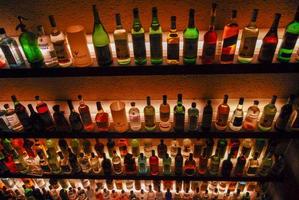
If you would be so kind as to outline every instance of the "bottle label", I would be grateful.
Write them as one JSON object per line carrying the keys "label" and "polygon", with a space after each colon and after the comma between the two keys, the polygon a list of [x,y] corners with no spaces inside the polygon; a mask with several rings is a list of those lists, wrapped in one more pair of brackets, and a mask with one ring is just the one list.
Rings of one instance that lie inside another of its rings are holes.
{"label": "bottle label", "polygon": [[202,55],[203,59],[211,59],[213,60],[215,56],[216,52],[216,43],[212,43],[204,42],[203,49],[203,51]]}
{"label": "bottle label", "polygon": [[261,119],[261,120],[260,124],[264,127],[271,127],[275,116],[275,113],[274,115],[272,114],[264,114]]}
{"label": "bottle label", "polygon": [[20,65],[24,63],[24,61],[19,49],[17,45],[13,43],[14,44],[5,45],[1,45],[1,48],[9,64],[11,64]]}
{"label": "bottle label", "polygon": [[6,116],[7,119],[9,123],[12,128],[20,126],[22,126],[16,114],[11,114],[13,115]]}
{"label": "bottle label", "polygon": [[109,43],[108,45],[100,47],[96,46],[94,46],[96,55],[97,61],[99,65],[106,65],[111,63],[112,61],[112,56],[111,51]]}
{"label": "bottle label", "polygon": [[102,113],[99,118],[99,119],[96,120],[96,124],[98,128],[108,128],[109,126],[109,122],[108,115],[109,114],[105,113],[106,114]]}
{"label": "bottle label", "polygon": [[168,44],[167,45],[167,59],[170,60],[178,60],[179,58],[179,43],[172,44],[170,43]]}
{"label": "bottle label", "polygon": [[274,43],[263,43],[261,48],[260,51],[259,56],[259,60],[266,62],[272,62],[274,55],[276,49],[277,43],[273,44]]}
{"label": "bottle label", "polygon": [[256,174],[257,170],[257,168],[255,167],[249,167],[247,171],[248,174]]}
{"label": "bottle label", "polygon": [[227,122],[229,115],[228,113],[219,113],[217,117],[217,125],[222,126],[226,126],[227,124]]}
{"label": "bottle label", "polygon": [[140,116],[141,115],[133,114],[129,116],[129,118],[130,122],[134,122],[139,123],[141,121]]}
{"label": "bottle label", "polygon": [[168,122],[170,117],[170,112],[160,112],[160,120],[163,122]]}
{"label": "bottle label", "polygon": [[162,34],[151,34],[149,35],[150,39],[150,48],[151,58],[154,59],[162,59]]}
{"label": "bottle label", "polygon": [[154,114],[152,115],[145,115],[145,126],[150,127],[154,127],[155,125],[155,115]]}
{"label": "bottle label", "polygon": [[51,44],[49,43],[39,43],[39,46],[43,55],[45,62],[52,62],[54,58],[55,59],[56,58],[56,54],[54,49],[52,47],[51,49]]}
{"label": "bottle label", "polygon": [[224,37],[222,50],[221,57],[221,61],[231,61],[233,60],[236,48],[237,38],[238,38],[238,34],[232,36],[231,37],[225,38]]}
{"label": "bottle label", "polygon": [[65,41],[63,40],[61,41],[60,41],[53,43],[54,48],[59,62],[68,62],[70,61],[68,53],[67,45]]}
{"label": "bottle label", "polygon": [[135,59],[145,59],[146,57],[145,39],[145,37],[143,33],[141,34],[132,34],[133,46],[134,55]]}
{"label": "bottle label", "polygon": [[189,59],[195,58],[197,57],[198,45],[198,38],[194,39],[192,39],[184,38],[183,51],[183,57],[186,58],[191,58]]}
{"label": "bottle label", "polygon": [[233,126],[239,127],[242,126],[243,117],[235,117],[233,121]]}
{"label": "bottle label", "polygon": [[118,39],[114,41],[116,42],[115,43],[117,58],[120,59],[126,59],[130,57],[129,53],[128,40],[126,39]]}
{"label": "bottle label", "polygon": [[239,52],[239,55],[243,57],[249,58],[253,57],[256,44],[257,38],[258,37],[246,37],[245,39],[244,37],[244,42],[242,47],[241,48]]}

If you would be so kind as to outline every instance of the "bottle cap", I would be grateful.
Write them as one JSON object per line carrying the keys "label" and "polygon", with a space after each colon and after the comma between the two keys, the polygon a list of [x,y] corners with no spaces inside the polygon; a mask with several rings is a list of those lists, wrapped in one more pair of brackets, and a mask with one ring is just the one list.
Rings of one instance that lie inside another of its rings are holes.
{"label": "bottle cap", "polygon": [[82,95],[79,94],[78,97],[79,100],[82,100]]}
{"label": "bottle cap", "polygon": [[130,105],[133,107],[136,105],[135,102],[131,102]]}
{"label": "bottle cap", "polygon": [[242,97],[240,97],[239,102],[240,105],[243,105],[244,101],[244,98]]}
{"label": "bottle cap", "polygon": [[191,108],[196,108],[196,102],[192,102],[191,106],[193,107]]}
{"label": "bottle cap", "polygon": [[60,105],[55,105],[54,104],[53,109],[55,112],[59,112],[60,110]]}
{"label": "bottle cap", "polygon": [[259,101],[258,100],[254,100],[254,105],[259,105]]}
{"label": "bottle cap", "polygon": [[0,34],[6,34],[6,33],[5,29],[1,27],[0,30]]}
{"label": "bottle cap", "polygon": [[55,15],[51,15],[47,18],[49,18],[50,23],[52,27],[56,27],[57,26],[56,23],[54,16]]}
{"label": "bottle cap", "polygon": [[13,102],[16,102],[17,100],[16,96],[14,95],[12,95],[11,98]]}

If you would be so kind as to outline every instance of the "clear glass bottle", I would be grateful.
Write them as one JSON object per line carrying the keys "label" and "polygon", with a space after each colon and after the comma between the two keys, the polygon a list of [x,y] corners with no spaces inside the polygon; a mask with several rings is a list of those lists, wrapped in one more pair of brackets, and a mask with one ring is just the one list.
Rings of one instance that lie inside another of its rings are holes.
{"label": "clear glass bottle", "polygon": [[192,149],[192,144],[193,144],[191,140],[192,139],[186,138],[183,140],[183,146],[182,153],[184,157],[185,158],[187,159],[188,158],[190,153],[191,153]]}
{"label": "clear glass bottle", "polygon": [[170,64],[179,64],[179,52],[180,54],[179,48],[180,38],[178,35],[176,28],[176,16],[171,16],[171,25],[170,30],[167,37],[167,63]]}
{"label": "clear glass bottle", "polygon": [[263,112],[258,124],[258,127],[260,131],[270,131],[272,128],[272,124],[276,114],[277,110],[276,106],[275,105],[275,101],[276,103],[277,96],[274,95],[272,98],[271,102],[264,107]]}
{"label": "clear glass bottle", "polygon": [[159,22],[158,17],[158,12],[157,7],[153,7],[152,10],[152,20],[151,25],[149,29],[150,47],[151,63],[154,64],[161,64],[163,61],[163,57],[162,38],[162,29]]}
{"label": "clear glass bottle", "polygon": [[211,100],[208,100],[206,106],[204,108],[202,118],[201,127],[203,131],[207,131],[211,129],[213,116],[213,109],[211,104]]}
{"label": "clear glass bottle", "polygon": [[197,170],[196,169],[196,163],[194,159],[193,158],[193,154],[191,153],[190,152],[189,157],[190,158],[186,159],[184,167],[184,171],[185,175],[189,176],[193,176],[195,175]]}
{"label": "clear glass bottle", "polygon": [[239,103],[232,116],[231,120],[229,124],[229,128],[234,131],[238,131],[242,129],[242,124],[244,116],[243,107],[244,98],[242,96],[239,100]]}
{"label": "clear glass bottle", "polygon": [[76,112],[74,108],[71,100],[67,100],[67,101],[70,111],[69,119],[70,123],[71,126],[73,131],[76,132],[80,132],[85,129],[84,128],[84,127],[80,117],[79,113]]}
{"label": "clear glass bottle", "polygon": [[144,175],[142,174],[147,174],[148,170],[147,165],[147,159],[142,152],[141,154],[140,152],[140,156],[138,158],[138,170],[139,174]]}
{"label": "clear glass bottle", "polygon": [[197,131],[198,129],[198,123],[199,111],[196,107],[196,103],[194,102],[192,102],[191,108],[188,109],[188,117],[189,131]]}
{"label": "clear glass bottle", "polygon": [[139,139],[132,139],[131,142],[131,147],[132,153],[134,157],[138,157],[140,153],[140,144]]}
{"label": "clear glass bottle", "polygon": [[178,94],[177,104],[174,108],[174,118],[173,116],[174,130],[177,132],[182,132],[184,131],[185,121],[185,108],[182,103],[182,94]]}
{"label": "clear glass bottle", "polygon": [[119,156],[118,155],[115,150],[113,153],[112,162],[115,175],[116,174],[121,174],[122,172],[122,170],[121,157]]}
{"label": "clear glass bottle", "polygon": [[227,103],[228,99],[228,95],[224,95],[224,98],[223,103],[218,106],[216,119],[215,126],[217,130],[225,130],[227,126],[228,117],[229,117],[230,108],[228,104]]}
{"label": "clear glass bottle", "polygon": [[94,124],[93,124],[91,116],[89,107],[84,101],[82,95],[78,95],[79,103],[78,111],[79,111],[82,121],[83,125],[84,125],[84,129],[87,131],[92,131],[94,128]]}
{"label": "clear glass bottle", "polygon": [[167,95],[163,95],[163,102],[160,106],[160,110],[159,108],[160,114],[160,121],[159,126],[161,131],[166,132],[170,131],[172,127],[171,125],[170,118],[170,106],[167,102]]}
{"label": "clear glass bottle", "polygon": [[101,102],[97,101],[99,102],[96,102],[97,110],[98,111],[95,117],[96,127],[97,130],[100,131],[109,131],[109,114],[103,110],[103,108]]}
{"label": "clear glass bottle", "polygon": [[168,153],[167,152],[163,158],[163,174],[166,175],[171,175],[171,162],[172,160]]}
{"label": "clear glass bottle", "polygon": [[249,159],[249,161],[247,166],[246,175],[249,176],[255,176],[259,167],[259,162],[257,158],[258,156],[258,154],[255,154],[253,158]]}
{"label": "clear glass bottle", "polygon": [[129,118],[130,122],[129,122],[131,130],[134,131],[138,131],[140,130],[142,126],[141,122],[140,113],[139,109],[136,107],[134,106],[136,105],[135,102],[131,102],[131,107],[129,111]]}
{"label": "clear glass bottle", "polygon": [[254,99],[254,104],[248,108],[246,116],[243,123],[243,129],[248,131],[252,131],[257,129],[258,118],[260,113],[260,109],[258,107],[259,101],[255,100]]}
{"label": "clear glass bottle", "polygon": [[209,174],[213,176],[217,176],[219,172],[220,163],[221,159],[219,156],[219,153],[217,149],[216,150],[215,154],[211,157],[209,168]]}
{"label": "clear glass bottle", "polygon": [[85,155],[82,151],[79,155],[79,157],[78,161],[81,167],[83,173],[90,173],[91,171],[91,167],[89,159],[87,155]]}
{"label": "clear glass bottle", "polygon": [[144,109],[144,114],[145,128],[147,131],[151,131],[155,129],[156,127],[155,113],[155,109],[151,104],[151,100],[149,96],[147,98],[147,105]]}
{"label": "clear glass bottle", "polygon": [[293,105],[295,100],[295,96],[291,94],[288,100],[287,104],[283,105],[281,108],[278,118],[276,119],[275,128],[279,131],[285,131],[287,127],[287,125],[293,111]]}
{"label": "clear glass bottle", "polygon": [[179,147],[179,143],[176,139],[172,139],[170,149],[170,153],[171,157],[175,157],[177,154],[178,149]]}
{"label": "clear glass bottle", "polygon": [[9,105],[8,104],[4,104],[4,107],[6,110],[5,116],[12,130],[16,132],[20,132],[24,130],[24,128],[19,119],[14,109],[9,108]]}

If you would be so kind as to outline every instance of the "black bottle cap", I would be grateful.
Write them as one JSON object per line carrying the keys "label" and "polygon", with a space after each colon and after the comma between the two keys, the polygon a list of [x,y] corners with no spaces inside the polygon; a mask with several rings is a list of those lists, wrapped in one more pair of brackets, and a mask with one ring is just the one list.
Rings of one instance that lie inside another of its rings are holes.
{"label": "black bottle cap", "polygon": [[131,102],[130,105],[133,107],[136,105],[135,102]]}
{"label": "black bottle cap", "polygon": [[157,7],[152,7],[152,13],[153,17],[157,17],[157,11],[158,13]]}
{"label": "black bottle cap", "polygon": [[133,10],[133,14],[134,18],[138,18],[139,16],[139,12],[138,8],[134,8]]}
{"label": "black bottle cap", "polygon": [[163,97],[163,104],[166,105],[167,103],[167,95],[163,95],[162,99]]}
{"label": "black bottle cap", "polygon": [[121,18],[119,13],[118,12],[115,16],[116,24],[117,26],[121,25]]}
{"label": "black bottle cap", "polygon": [[6,34],[6,33],[5,29],[1,27],[0,30],[0,34]]}
{"label": "black bottle cap", "polygon": [[192,102],[191,106],[192,108],[196,108],[196,102]]}
{"label": "black bottle cap", "polygon": [[155,155],[155,150],[152,150],[152,155]]}
{"label": "black bottle cap", "polygon": [[272,97],[271,104],[275,104],[277,97],[278,96],[274,95]]}
{"label": "black bottle cap", "polygon": [[4,108],[7,109],[9,108],[9,104],[4,104]]}
{"label": "black bottle cap", "polygon": [[53,109],[55,112],[59,112],[60,110],[60,105],[55,105],[54,104]]}
{"label": "black bottle cap", "polygon": [[257,17],[258,15],[259,9],[254,9],[252,15],[252,19],[250,19],[254,22],[256,22]]}
{"label": "black bottle cap", "polygon": [[49,18],[50,23],[52,27],[56,27],[57,26],[56,23],[54,16],[55,15],[51,15],[47,18]]}
{"label": "black bottle cap", "polygon": [[82,100],[83,99],[82,95],[79,94],[78,97],[79,100]]}
{"label": "black bottle cap", "polygon": [[237,16],[237,10],[232,10],[232,18],[236,18]]}
{"label": "black bottle cap", "polygon": [[39,96],[35,96],[35,100],[40,100],[40,97]]}
{"label": "black bottle cap", "polygon": [[244,98],[242,96],[239,100],[239,104],[242,105],[243,105],[244,101]]}
{"label": "black bottle cap", "polygon": [[211,99],[207,100],[207,104],[210,105],[211,105],[211,100],[209,100]]}
{"label": "black bottle cap", "polygon": [[96,101],[97,110],[101,110],[102,108],[101,102],[99,100],[97,103]]}
{"label": "black bottle cap", "polygon": [[177,95],[178,101],[182,101],[182,94],[179,94]]}
{"label": "black bottle cap", "polygon": [[259,105],[259,101],[258,100],[254,100],[254,105]]}
{"label": "black bottle cap", "polygon": [[227,103],[228,99],[228,95],[226,93],[224,96],[224,103]]}

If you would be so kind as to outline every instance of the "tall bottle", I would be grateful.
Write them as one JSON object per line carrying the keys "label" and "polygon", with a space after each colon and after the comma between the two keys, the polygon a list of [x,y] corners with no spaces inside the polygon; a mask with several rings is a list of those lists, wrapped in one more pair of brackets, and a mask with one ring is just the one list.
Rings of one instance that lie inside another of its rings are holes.
{"label": "tall bottle", "polygon": [[135,131],[139,131],[140,130],[142,126],[141,122],[140,113],[139,109],[136,107],[135,106],[135,102],[131,102],[131,107],[129,111],[129,118],[130,122],[129,122],[131,130]]}
{"label": "tall bottle", "polygon": [[198,42],[199,32],[197,28],[195,26],[195,18],[194,20],[195,11],[194,9],[190,9],[189,12],[189,18],[188,27],[184,30],[183,35],[184,40],[183,47],[183,58],[184,64],[194,64],[196,63],[198,47]]}
{"label": "tall bottle", "polygon": [[291,116],[293,109],[293,105],[295,98],[295,96],[294,95],[290,95],[288,102],[282,107],[278,117],[276,120],[275,127],[277,130],[282,131],[286,130],[288,122]]}
{"label": "tall bottle", "polygon": [[216,120],[215,125],[216,129],[221,130],[225,130],[227,126],[228,117],[229,117],[230,108],[228,104],[227,105],[228,99],[228,95],[224,95],[224,98],[223,103],[218,106]]}
{"label": "tall bottle", "polygon": [[227,159],[222,162],[221,171],[221,175],[224,177],[230,177],[231,172],[233,167],[233,163],[231,161],[231,156],[229,153]]}
{"label": "tall bottle", "polygon": [[260,113],[260,109],[258,107],[259,101],[255,100],[254,99],[254,104],[248,108],[246,116],[244,120],[243,127],[244,130],[251,131],[256,129],[257,128],[258,118]]}
{"label": "tall bottle", "polygon": [[20,132],[24,130],[24,128],[19,119],[14,109],[9,108],[9,105],[7,104],[5,104],[4,107],[6,110],[5,116],[7,120],[10,125],[11,129],[16,132]]}
{"label": "tall bottle", "polygon": [[177,155],[175,157],[175,166],[174,170],[176,175],[182,175],[183,173],[183,160],[184,160],[182,155],[181,153],[181,149],[179,146],[177,153]]}
{"label": "tall bottle", "polygon": [[171,16],[171,25],[170,30],[167,37],[167,63],[170,64],[179,64],[179,48],[180,38],[178,35],[176,28],[176,16]]}
{"label": "tall bottle", "polygon": [[60,106],[58,105],[54,105],[53,108],[54,111],[53,116],[56,126],[56,130],[59,132],[69,132],[71,130],[67,120],[66,119],[64,115],[64,111],[62,111],[60,110]]}
{"label": "tall bottle", "polygon": [[170,113],[170,106],[167,102],[167,95],[163,95],[163,102],[160,106],[160,121],[159,126],[161,131],[166,132],[170,131],[171,130]]}
{"label": "tall bottle", "polygon": [[207,131],[211,129],[213,116],[213,108],[211,104],[211,100],[209,100],[208,99],[207,104],[204,108],[202,118],[201,126],[202,130]]}
{"label": "tall bottle", "polygon": [[44,59],[42,53],[39,48],[37,40],[37,36],[32,32],[28,31],[25,24],[23,22],[24,20],[28,20],[27,19],[21,16],[18,16],[19,23],[16,28],[16,30],[21,29],[21,35],[19,36],[19,40],[26,57],[32,68],[39,68],[43,66],[44,64]]}
{"label": "tall bottle", "polygon": [[70,123],[71,126],[73,131],[76,132],[81,132],[84,128],[84,127],[81,120],[79,113],[76,112],[74,108],[71,100],[67,100],[67,101],[70,111],[69,119]]}
{"label": "tall bottle", "polygon": [[210,175],[214,176],[218,175],[219,169],[221,158],[219,156],[219,152],[217,150],[217,148],[215,153],[211,158],[209,169],[209,171]]}
{"label": "tall bottle", "polygon": [[283,62],[289,62],[294,49],[296,43],[298,38],[299,32],[299,7],[298,5],[294,20],[287,25],[283,40],[283,41],[278,52],[278,61]]}
{"label": "tall bottle", "polygon": [[14,105],[15,111],[19,119],[25,130],[31,130],[32,128],[32,126],[30,118],[28,113],[26,109],[17,99],[15,95],[13,95],[11,96],[13,103],[14,101]]}
{"label": "tall bottle", "polygon": [[140,64],[138,65],[146,64],[147,60],[146,61],[146,56],[145,37],[144,30],[142,26],[140,21],[138,8],[134,8],[133,11],[133,15],[134,19],[133,24],[131,31],[132,37],[133,47],[135,64]]}
{"label": "tall bottle", "polygon": [[252,15],[250,23],[245,27],[244,28],[242,34],[241,42],[239,50],[238,61],[241,63],[250,63],[253,59],[253,57],[257,40],[259,32],[259,30],[256,25],[256,21],[258,14],[258,9],[254,9]]}
{"label": "tall bottle", "polygon": [[27,105],[30,111],[30,120],[34,131],[43,131],[44,129],[45,128],[43,123],[44,123],[42,118],[33,108],[32,104],[29,104]]}
{"label": "tall bottle", "polygon": [[98,101],[97,103],[96,101],[97,111],[98,111],[95,117],[96,127],[97,130],[100,131],[108,131],[109,129],[109,114],[103,110],[103,109],[102,105],[100,101]]}
{"label": "tall bottle", "polygon": [[72,65],[71,55],[68,48],[66,38],[63,32],[57,29],[57,27],[55,19],[53,15],[51,15],[50,14],[49,19],[52,29],[50,36],[51,42],[53,43],[54,47],[58,60],[59,66],[62,67],[67,67]]}
{"label": "tall bottle", "polygon": [[7,36],[4,28],[0,28],[0,47],[5,56],[6,59],[8,63],[11,68],[18,68],[24,66],[25,62],[23,57],[18,46],[17,42],[12,38]]}
{"label": "tall bottle", "polygon": [[211,19],[209,27],[209,29],[204,35],[203,47],[202,58],[202,63],[205,64],[210,64],[214,62],[215,60],[216,49],[217,41],[217,34],[215,30],[215,26],[216,10],[217,5],[218,4],[214,3],[212,5],[211,15]]}
{"label": "tall bottle", "polygon": [[144,109],[144,113],[145,127],[146,130],[151,131],[155,129],[156,127],[155,113],[155,109],[151,104],[151,100],[149,96],[147,98],[147,105]]}
{"label": "tall bottle", "polygon": [[190,176],[194,176],[196,173],[196,163],[194,159],[193,160],[193,155],[191,152],[188,159],[187,158],[185,162],[184,171],[185,175]]}
{"label": "tall bottle", "polygon": [[97,61],[100,66],[105,66],[110,65],[113,61],[110,44],[110,41],[109,36],[102,23],[101,23],[96,5],[93,5],[94,26],[93,28],[92,39],[95,51]]}
{"label": "tall bottle", "polygon": [[174,108],[174,120],[173,118],[174,126],[174,130],[178,132],[179,131],[184,131],[185,119],[185,108],[182,103],[182,94],[178,94],[177,104]]}
{"label": "tall bottle", "polygon": [[48,107],[46,103],[42,101],[41,101],[39,96],[35,96],[35,98],[37,102],[36,109],[40,116],[43,122],[43,125],[45,130],[50,132],[55,130],[55,123],[54,125],[53,119],[51,115]]}
{"label": "tall bottle", "polygon": [[188,119],[189,131],[197,131],[198,129],[198,123],[199,111],[196,107],[196,103],[194,102],[192,102],[191,108],[188,109]]}
{"label": "tall bottle", "polygon": [[270,29],[266,35],[263,39],[262,45],[258,56],[258,61],[262,63],[271,63],[273,59],[277,45],[278,41],[278,37],[277,30],[281,14],[277,13],[275,14],[275,18]]}
{"label": "tall bottle", "polygon": [[237,10],[232,10],[232,14],[231,21],[226,25],[225,25],[222,38],[223,40],[223,42],[221,56],[220,60],[221,64],[232,64],[234,60],[234,58],[239,31],[239,27],[236,20],[237,14]]}
{"label": "tall bottle", "polygon": [[276,114],[277,110],[277,109],[275,105],[275,101],[276,103],[277,96],[274,95],[272,98],[271,102],[264,107],[262,115],[259,121],[258,126],[259,130],[264,131],[270,131],[272,128],[272,124]]}
{"label": "tall bottle", "polygon": [[168,153],[166,153],[163,159],[163,174],[166,175],[171,175],[171,160],[172,160]]}
{"label": "tall bottle", "polygon": [[238,131],[242,129],[242,124],[244,115],[243,110],[243,105],[244,99],[242,96],[239,100],[239,103],[237,107],[232,116],[231,120],[229,124],[229,128],[234,131]]}
{"label": "tall bottle", "polygon": [[158,158],[155,154],[155,150],[152,150],[152,155],[151,155],[149,160],[150,168],[150,174],[154,176],[159,174],[159,160]]}
{"label": "tall bottle", "polygon": [[141,154],[140,152],[140,156],[138,158],[139,174],[147,174],[148,171],[147,166],[147,159],[142,152]]}
{"label": "tall bottle", "polygon": [[151,63],[154,64],[160,64],[163,62],[163,58],[162,37],[162,29],[159,22],[158,17],[158,12],[157,7],[153,7],[152,10],[152,20],[151,25],[149,29],[150,47]]}
{"label": "tall bottle", "polygon": [[94,128],[94,124],[93,124],[91,116],[89,107],[84,101],[82,95],[78,95],[78,98],[80,102],[79,103],[78,111],[79,111],[82,121],[83,125],[84,125],[84,129],[87,131],[92,131]]}

